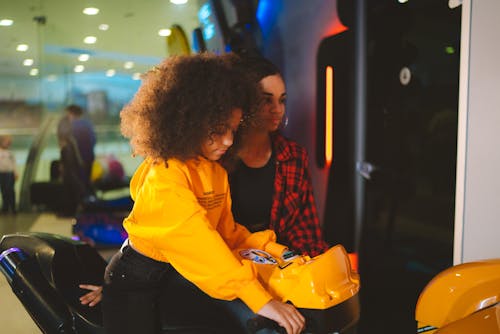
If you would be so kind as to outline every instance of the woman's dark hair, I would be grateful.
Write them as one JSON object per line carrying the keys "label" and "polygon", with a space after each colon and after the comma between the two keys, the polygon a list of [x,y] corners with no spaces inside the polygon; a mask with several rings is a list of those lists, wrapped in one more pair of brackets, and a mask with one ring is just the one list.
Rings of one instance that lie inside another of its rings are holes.
{"label": "woman's dark hair", "polygon": [[282,76],[281,72],[276,65],[266,58],[257,54],[240,54],[235,60],[235,65],[243,70],[250,80],[257,84],[264,78],[270,76],[274,75],[278,75]]}
{"label": "woman's dark hair", "polygon": [[253,104],[256,103],[257,85],[252,83],[234,66],[233,53],[220,56],[208,53],[201,54],[174,56],[167,58],[143,77],[143,82],[133,99],[120,113],[122,134],[130,139],[134,153],[157,160],[165,161],[171,158],[185,160],[199,155],[201,143],[212,134],[220,133],[227,130],[228,121],[234,108],[241,108],[243,112],[243,119],[247,118],[253,109]]}
{"label": "woman's dark hair", "polygon": [[[230,59],[234,66],[238,69],[242,71],[244,76],[252,83],[256,85],[258,89],[258,95],[256,103],[253,105],[254,109],[252,116],[256,114],[261,106],[262,99],[260,83],[261,80],[269,76],[277,75],[282,76],[281,72],[276,65],[266,58],[256,53],[244,53]],[[237,154],[242,144],[242,137],[246,131],[244,127],[238,131],[234,139],[233,145],[229,149],[222,159],[221,162],[226,169],[231,172],[235,169],[239,159]],[[245,125],[249,125],[257,120],[249,116]]]}

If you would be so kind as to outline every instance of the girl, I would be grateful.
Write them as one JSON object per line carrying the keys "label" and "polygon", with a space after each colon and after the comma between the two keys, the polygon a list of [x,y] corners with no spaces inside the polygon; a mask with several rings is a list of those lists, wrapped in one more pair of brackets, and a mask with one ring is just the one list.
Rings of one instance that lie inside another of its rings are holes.
{"label": "girl", "polygon": [[[179,295],[179,287],[190,285],[176,284],[179,280],[187,281],[213,298],[229,301],[227,305],[239,315],[242,322],[256,313],[274,320],[290,334],[298,334],[304,327],[304,318],[293,306],[274,300],[259,282],[250,264],[241,262],[231,252],[239,248],[259,248],[279,255],[287,249],[283,246],[275,243],[275,234],[270,230],[252,234],[244,227],[234,222],[232,214],[229,187],[225,170],[216,162],[232,145],[233,135],[240,123],[249,113],[255,87],[230,65],[231,55],[219,56],[208,54],[170,57],[147,74],[134,99],[121,112],[121,132],[129,138],[135,153],[146,157],[132,178],[130,185],[134,206],[124,225],[129,237],[128,242],[109,264],[105,274],[102,303],[104,324],[108,333],[159,333],[159,300],[166,300],[160,296]],[[169,302],[178,304],[189,301],[176,299]]]}

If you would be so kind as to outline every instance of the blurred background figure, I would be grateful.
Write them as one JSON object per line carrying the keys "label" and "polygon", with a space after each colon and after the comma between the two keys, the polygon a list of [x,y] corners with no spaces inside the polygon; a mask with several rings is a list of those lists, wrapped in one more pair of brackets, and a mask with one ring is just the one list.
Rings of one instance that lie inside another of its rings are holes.
{"label": "blurred background figure", "polygon": [[17,178],[16,164],[14,154],[9,150],[12,143],[12,137],[9,135],[0,135],[0,188],[2,195],[2,214],[11,213],[16,214],[16,202],[14,185]]}
{"label": "blurred background figure", "polygon": [[72,104],[65,107],[66,116],[69,120],[71,125],[71,133],[76,143],[83,165],[82,181],[86,188],[87,195],[93,194],[91,179],[92,166],[95,158],[94,148],[96,144],[96,137],[93,125],[89,120],[83,117],[84,111],[80,106]]}
{"label": "blurred background figure", "polygon": [[64,216],[71,216],[75,214],[80,204],[82,204],[83,200],[88,193],[89,189],[85,181],[86,172],[84,163],[79,151],[77,143],[72,133],[72,122],[68,116],[64,116],[59,122],[57,130],[57,134],[60,151],[59,171],[63,185],[64,196],[62,196],[65,202],[64,209],[60,214]]}

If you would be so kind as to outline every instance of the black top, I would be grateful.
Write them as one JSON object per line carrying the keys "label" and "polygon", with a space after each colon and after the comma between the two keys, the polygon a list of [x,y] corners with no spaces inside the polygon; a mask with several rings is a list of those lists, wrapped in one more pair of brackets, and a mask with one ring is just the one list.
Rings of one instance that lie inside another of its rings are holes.
{"label": "black top", "polygon": [[262,230],[268,228],[273,197],[275,173],[275,157],[274,151],[265,166],[258,168],[252,168],[247,166],[244,162],[240,161],[234,171],[229,177],[232,201],[232,211],[236,222],[246,226],[251,232]]}

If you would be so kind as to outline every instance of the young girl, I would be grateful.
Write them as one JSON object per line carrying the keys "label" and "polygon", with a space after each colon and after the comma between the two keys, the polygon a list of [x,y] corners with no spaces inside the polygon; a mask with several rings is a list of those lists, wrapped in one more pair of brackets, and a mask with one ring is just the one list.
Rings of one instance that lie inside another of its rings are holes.
{"label": "young girl", "polygon": [[[232,144],[234,132],[249,112],[255,87],[228,64],[231,55],[219,56],[207,54],[170,57],[146,75],[134,99],[121,112],[121,132],[129,138],[135,153],[146,157],[132,178],[130,185],[134,206],[124,225],[129,237],[128,243],[113,259],[106,270],[102,304],[104,324],[108,333],[159,333],[159,301],[181,304],[189,303],[179,291],[183,284],[175,284],[179,279],[188,281],[213,298],[228,301],[229,309],[232,305],[243,321],[256,313],[274,320],[289,333],[299,333],[304,327],[304,318],[293,306],[274,300],[258,281],[251,265],[236,258],[231,251],[240,248],[259,248],[274,254],[282,253],[287,248],[275,243],[275,234],[270,230],[252,234],[244,227],[234,222],[232,214],[229,187],[225,170],[216,162]],[[181,295],[180,299],[164,301],[170,295]]]}

